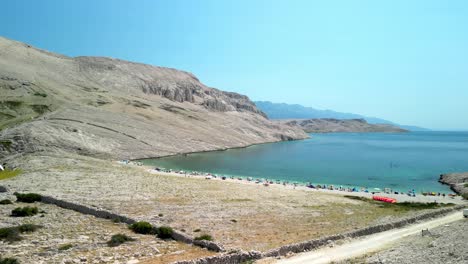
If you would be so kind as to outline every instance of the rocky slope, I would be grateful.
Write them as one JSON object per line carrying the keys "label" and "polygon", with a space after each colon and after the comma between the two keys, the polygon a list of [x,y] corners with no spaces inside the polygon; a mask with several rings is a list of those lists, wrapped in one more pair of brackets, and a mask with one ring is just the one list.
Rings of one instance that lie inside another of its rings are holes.
{"label": "rocky slope", "polygon": [[299,126],[309,133],[318,133],[341,132],[407,132],[407,130],[392,125],[384,124],[371,124],[367,123],[364,119],[344,119],[346,120],[327,118],[321,119],[306,119],[279,121],[280,122],[288,125],[295,126]]}
{"label": "rocky slope", "polygon": [[140,158],[245,146],[258,143],[307,138],[306,134],[298,128],[270,122],[245,95],[221,91],[204,85],[192,74],[182,71],[102,57],[68,57],[52,53],[0,37],[0,160],[15,153],[46,151],[64,151],[99,157],[116,158]]}
{"label": "rocky slope", "polygon": [[444,174],[440,175],[439,183],[440,182],[449,185],[452,190],[457,193],[468,199],[468,172],[464,172],[466,173],[454,173]]}

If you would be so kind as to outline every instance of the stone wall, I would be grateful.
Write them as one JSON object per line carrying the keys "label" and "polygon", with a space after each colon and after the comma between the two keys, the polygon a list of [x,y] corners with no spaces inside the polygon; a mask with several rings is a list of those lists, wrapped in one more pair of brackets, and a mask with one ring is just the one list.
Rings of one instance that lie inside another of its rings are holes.
{"label": "stone wall", "polygon": [[262,254],[257,251],[251,251],[247,252],[243,251],[236,251],[238,252],[233,252],[209,257],[192,260],[182,261],[176,262],[173,264],[237,264],[251,260],[257,260],[262,258]]}
{"label": "stone wall", "polygon": [[309,251],[328,244],[332,242],[346,238],[353,238],[365,236],[397,228],[400,228],[416,222],[420,220],[427,219],[446,214],[466,207],[466,205],[459,205],[449,208],[445,208],[415,216],[393,222],[390,223],[367,227],[344,233],[313,240],[303,242],[287,245],[265,252],[261,257],[271,257],[284,256],[290,253],[298,253],[306,251]]}
{"label": "stone wall", "polygon": [[352,231],[341,234],[333,235],[313,240],[287,245],[262,253],[255,251],[246,252],[244,251],[233,252],[215,256],[193,260],[177,262],[173,264],[232,264],[241,263],[250,260],[257,260],[262,258],[284,256],[290,253],[298,253],[313,250],[339,240],[347,238],[355,238],[369,235],[397,228],[400,228],[418,221],[443,215],[466,207],[466,205],[459,205],[449,208],[441,209],[390,223],[368,227]]}
{"label": "stone wall", "polygon": [[[62,208],[76,211],[83,214],[92,215],[96,217],[106,219],[117,220],[122,223],[131,224],[138,222],[131,218],[106,211],[93,208],[82,205],[69,202],[61,200],[48,196],[42,196],[41,202],[49,204],[53,204]],[[206,248],[209,250],[217,252],[221,252],[225,251],[224,247],[220,244],[211,241],[199,240],[195,240],[191,237],[183,233],[178,231],[174,231],[172,238],[177,241],[183,242],[188,244],[192,244],[201,247]]]}

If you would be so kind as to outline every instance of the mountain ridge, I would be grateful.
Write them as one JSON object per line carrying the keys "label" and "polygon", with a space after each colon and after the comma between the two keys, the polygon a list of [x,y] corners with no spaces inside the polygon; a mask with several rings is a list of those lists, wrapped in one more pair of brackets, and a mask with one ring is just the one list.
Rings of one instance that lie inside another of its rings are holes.
{"label": "mountain ridge", "polygon": [[383,119],[374,117],[367,117],[362,115],[350,113],[337,112],[332,110],[322,110],[316,109],[312,107],[308,107],[297,104],[275,103],[268,101],[255,101],[255,103],[259,109],[266,113],[267,116],[272,119],[307,119],[324,118],[347,119],[364,119],[371,124],[387,124],[401,127],[401,128],[412,131],[428,131],[429,129],[413,126],[401,125],[388,120]]}

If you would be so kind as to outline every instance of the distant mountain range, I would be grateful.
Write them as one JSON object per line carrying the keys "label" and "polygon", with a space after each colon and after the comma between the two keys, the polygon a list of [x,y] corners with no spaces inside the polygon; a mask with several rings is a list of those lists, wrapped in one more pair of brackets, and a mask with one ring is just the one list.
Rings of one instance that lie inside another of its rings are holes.
{"label": "distant mountain range", "polygon": [[429,131],[429,129],[424,128],[415,126],[411,126],[398,124],[391,121],[374,117],[369,117],[357,114],[349,113],[338,112],[330,110],[321,110],[310,107],[306,107],[298,104],[274,103],[267,101],[255,101],[256,106],[261,110],[271,119],[306,119],[323,118],[346,119],[365,119],[368,123],[373,124],[389,124],[397,126],[407,130],[414,131]]}

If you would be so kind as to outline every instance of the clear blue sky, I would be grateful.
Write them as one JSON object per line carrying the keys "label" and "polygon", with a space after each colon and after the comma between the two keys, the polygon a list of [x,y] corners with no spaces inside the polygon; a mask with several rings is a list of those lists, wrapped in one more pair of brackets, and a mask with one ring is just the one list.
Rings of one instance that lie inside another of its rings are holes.
{"label": "clear blue sky", "polygon": [[213,87],[245,94],[256,100],[268,100],[276,102],[296,103],[317,108],[356,113],[388,119],[399,123],[416,125],[437,129],[468,129],[468,1],[425,0],[383,1],[296,1],[222,0],[204,1],[200,0],[132,1],[111,0],[107,1],[36,1],[10,0],[1,2],[0,35],[69,56],[92,55],[106,56],[186,70],[195,73],[203,83]]}

